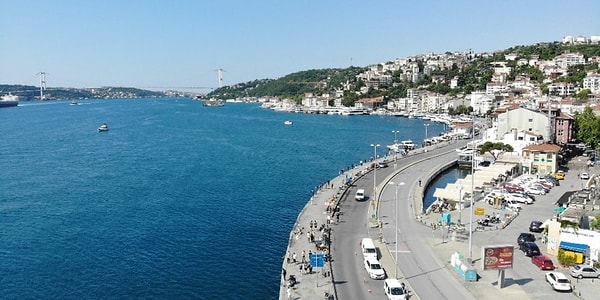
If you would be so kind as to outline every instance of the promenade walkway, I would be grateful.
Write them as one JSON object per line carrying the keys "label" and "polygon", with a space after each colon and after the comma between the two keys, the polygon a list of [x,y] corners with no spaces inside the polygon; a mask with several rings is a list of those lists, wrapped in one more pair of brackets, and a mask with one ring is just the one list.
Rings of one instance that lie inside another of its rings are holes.
{"label": "promenade walkway", "polygon": [[[369,167],[375,162],[359,164],[350,170],[342,172],[336,177],[332,179],[314,194],[298,216],[288,240],[288,246],[282,266],[279,299],[323,299],[326,293],[333,295],[334,290],[328,261],[323,268],[312,268],[312,272],[307,272],[304,267],[308,264],[309,253],[317,253],[327,255],[327,249],[317,249],[315,242],[330,238],[328,228],[335,225],[338,219],[335,209],[347,190],[347,181],[350,177],[354,183],[359,180],[365,174],[373,170]],[[410,152],[409,156],[419,154],[444,145],[434,145],[424,149],[420,148]],[[298,280],[294,287],[289,287],[288,280],[291,274]],[[402,159],[397,159],[398,169],[402,163]],[[379,159],[393,160],[393,156]],[[385,264],[385,256],[380,263]],[[371,226],[377,226],[377,223],[372,223]],[[385,171],[389,173],[392,168]]]}

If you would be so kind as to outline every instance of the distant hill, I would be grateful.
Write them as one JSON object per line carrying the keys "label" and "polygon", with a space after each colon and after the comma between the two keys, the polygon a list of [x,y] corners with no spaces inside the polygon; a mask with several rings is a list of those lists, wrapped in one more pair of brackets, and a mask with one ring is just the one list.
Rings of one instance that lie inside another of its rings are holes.
{"label": "distant hill", "polygon": [[[127,87],[103,87],[99,88],[48,88],[44,90],[44,100],[62,100],[85,99],[103,99],[126,98],[135,98],[162,97],[171,96],[166,92],[159,92]],[[19,96],[21,100],[39,100],[40,96],[40,87],[21,85],[10,85],[0,84],[0,95],[11,93]]]}
{"label": "distant hill", "polygon": [[[308,91],[317,94],[329,93],[342,89],[341,83],[346,83],[344,97],[344,105],[350,105],[359,98],[374,97],[382,96],[386,99],[405,97],[408,89],[421,89],[444,95],[448,94],[452,96],[464,95],[476,90],[485,90],[486,84],[491,80],[494,70],[491,62],[506,61],[505,55],[510,54],[516,55],[517,59],[529,59],[536,57],[542,60],[549,60],[563,53],[581,53],[587,58],[600,55],[600,45],[596,44],[574,45],[554,42],[523,46],[517,46],[493,53],[465,54],[450,67],[436,69],[425,74],[424,70],[427,59],[425,55],[410,56],[410,60],[417,63],[422,77],[417,81],[406,80],[402,70],[393,72],[387,71],[391,77],[391,81],[378,83],[376,88],[368,88],[365,92],[365,83],[356,76],[369,69],[358,67],[352,67],[344,69],[324,69],[303,71],[290,74],[278,79],[268,79],[256,80],[223,87],[210,92],[207,97],[225,99],[243,97],[254,97],[273,96],[294,99],[299,102]],[[517,66],[516,60],[507,61],[507,66],[512,67],[513,71],[508,79],[513,80],[518,75],[527,75],[535,82],[541,85],[545,77],[537,68],[528,66]],[[574,74],[557,80],[577,81],[582,79],[585,71],[599,68],[597,64],[571,70]],[[450,81],[454,78],[458,79],[460,87],[451,89]],[[452,56],[451,51],[440,55]],[[393,62],[381,62],[382,66]]]}

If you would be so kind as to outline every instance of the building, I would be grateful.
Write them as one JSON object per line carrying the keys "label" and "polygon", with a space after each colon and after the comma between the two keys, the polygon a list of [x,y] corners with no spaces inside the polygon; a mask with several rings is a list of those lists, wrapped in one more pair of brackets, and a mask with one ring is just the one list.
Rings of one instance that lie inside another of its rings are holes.
{"label": "building", "polygon": [[522,153],[523,158],[528,161],[529,165],[527,166],[523,165],[523,171],[531,173],[537,173],[541,175],[553,174],[557,171],[559,166],[559,162],[558,155],[561,149],[561,147],[557,145],[549,144],[540,144],[536,145],[530,145],[523,148]]}
{"label": "building", "polygon": [[508,110],[506,112],[498,114],[496,119],[495,126],[496,137],[493,137],[494,140],[501,140],[505,134],[513,131],[513,129],[527,131],[537,135],[542,135],[545,141],[551,141],[549,134],[550,116],[547,115],[540,112],[524,108],[518,108],[514,109]]}

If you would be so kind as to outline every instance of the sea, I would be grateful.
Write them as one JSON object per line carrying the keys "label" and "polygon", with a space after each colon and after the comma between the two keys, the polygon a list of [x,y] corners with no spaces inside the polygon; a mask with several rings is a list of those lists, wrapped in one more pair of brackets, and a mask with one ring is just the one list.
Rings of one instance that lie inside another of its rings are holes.
{"label": "sea", "polygon": [[[297,216],[318,186],[361,161],[384,155],[394,139],[420,142],[445,130],[445,125],[417,119],[388,116],[348,116],[286,113],[262,108],[256,103],[228,103],[221,107],[204,107],[198,102],[183,98],[124,99],[80,100],[79,105],[69,105],[71,101],[22,101],[18,107],[0,109],[0,299],[234,299],[278,299],[281,266],[289,235]],[[98,125],[108,123],[109,132],[97,132]],[[283,125],[286,120],[292,121],[294,125]]]}

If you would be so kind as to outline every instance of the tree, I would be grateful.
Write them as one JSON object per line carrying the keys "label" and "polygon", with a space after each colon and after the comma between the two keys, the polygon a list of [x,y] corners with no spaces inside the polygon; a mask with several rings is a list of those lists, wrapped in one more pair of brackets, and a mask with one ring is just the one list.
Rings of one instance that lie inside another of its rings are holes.
{"label": "tree", "polygon": [[509,144],[505,144],[501,142],[495,142],[486,141],[479,150],[480,154],[489,153],[493,156],[494,160],[498,160],[497,159],[502,153],[506,152],[510,152],[514,151],[513,147]]}
{"label": "tree", "polygon": [[600,118],[596,117],[593,111],[590,107],[586,107],[582,113],[577,113],[575,116],[575,126],[577,130],[576,137],[579,140],[595,148],[600,142]]}

